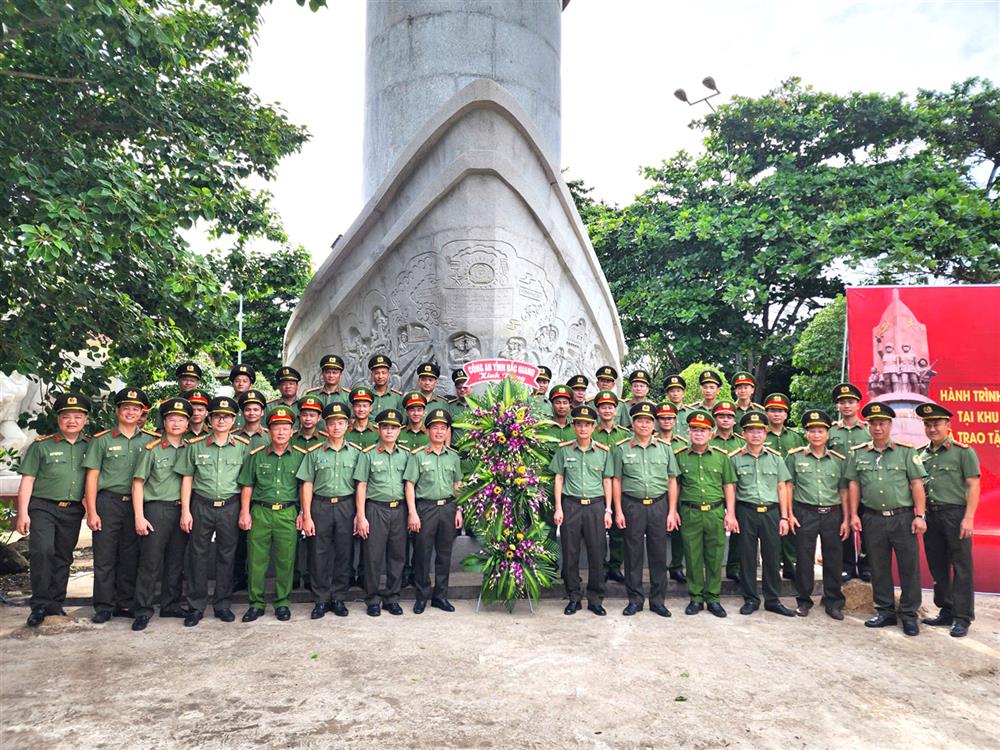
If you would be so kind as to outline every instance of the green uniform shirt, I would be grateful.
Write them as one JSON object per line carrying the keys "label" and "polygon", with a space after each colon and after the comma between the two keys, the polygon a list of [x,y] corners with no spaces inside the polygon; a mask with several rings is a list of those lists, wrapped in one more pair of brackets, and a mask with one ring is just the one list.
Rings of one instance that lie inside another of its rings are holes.
{"label": "green uniform shirt", "polygon": [[193,476],[192,490],[196,493],[210,500],[220,500],[227,499],[239,492],[239,485],[237,481],[245,456],[250,450],[247,440],[230,433],[229,439],[221,445],[216,443],[213,435],[190,442],[178,459],[174,469],[180,476]]}
{"label": "green uniform shirt", "polygon": [[428,413],[431,409],[442,408],[450,412],[450,406],[447,397],[434,392],[428,398],[426,394],[422,394],[427,398],[427,403],[425,408]]}
{"label": "green uniform shirt", "polygon": [[[628,429],[631,436],[631,425],[632,423],[629,411],[634,404],[631,399],[626,401],[620,401],[616,411],[616,419],[620,425]],[[655,401],[651,397],[643,400]]]}
{"label": "green uniform shirt", "polygon": [[351,426],[347,431],[345,437],[350,443],[360,450],[363,450],[379,443],[379,434],[377,429],[372,422],[369,422],[365,430],[357,429],[352,422]]}
{"label": "green uniform shirt", "polygon": [[426,432],[423,428],[415,432],[407,428],[400,431],[396,442],[403,448],[409,451],[429,444],[429,438]]}
{"label": "green uniform shirt", "polygon": [[826,448],[818,458],[809,447],[793,449],[784,460],[793,484],[793,501],[805,504],[821,506],[840,505],[839,491],[847,486],[846,472],[848,459],[844,455]]}
{"label": "green uniform shirt", "polygon": [[317,445],[320,445],[326,442],[328,435],[325,431],[315,430],[312,436],[307,438],[300,432],[296,432],[292,437],[290,441],[291,445],[300,447],[307,451]]}
{"label": "green uniform shirt", "polygon": [[256,432],[252,434],[248,433],[244,427],[238,430],[234,431],[235,434],[244,438],[248,441],[251,450],[261,446],[265,446],[270,444],[270,436],[268,431],[262,427]]}
{"label": "green uniform shirt", "polygon": [[38,438],[28,446],[21,460],[19,471],[21,475],[34,477],[32,496],[58,502],[80,502],[83,495],[85,472],[83,464],[91,439],[81,435],[71,444],[61,434],[57,434]]}
{"label": "green uniform shirt", "polygon": [[639,498],[656,498],[666,493],[669,486],[669,478],[678,476],[679,469],[670,446],[653,437],[644,448],[633,438],[619,443],[614,449],[612,455],[613,476],[621,477],[622,493]]}
{"label": "green uniform shirt", "polygon": [[551,405],[546,396],[531,396],[531,404],[534,416],[538,420],[551,419],[553,415]]}
{"label": "green uniform shirt", "polygon": [[317,399],[322,403],[324,407],[332,403],[341,403],[350,410],[350,405],[349,396],[350,390],[339,386],[334,391],[330,392],[326,391],[323,387],[315,387],[307,389],[306,395],[311,396]]}
{"label": "green uniform shirt", "polygon": [[207,422],[203,425],[203,429],[199,432],[194,432],[189,429],[189,430],[184,433],[183,437],[185,441],[189,441],[210,434],[210,429],[207,427]]}
{"label": "green uniform shirt", "polygon": [[748,407],[746,408],[741,407],[738,403],[734,402],[735,406],[735,413],[736,425],[734,429],[739,430],[740,421],[745,414],[755,411],[765,412],[764,407],[760,404],[751,401]]}
{"label": "green uniform shirt", "polygon": [[723,485],[736,483],[736,476],[728,455],[723,451],[710,445],[700,454],[694,451],[692,445],[675,449],[675,456],[679,470],[678,480],[680,487],[680,501],[697,504],[712,503],[724,500]]}
{"label": "green uniform shirt", "polygon": [[911,446],[891,440],[883,451],[876,450],[872,442],[856,447],[849,458],[846,479],[859,482],[861,487],[861,501],[864,506],[877,510],[914,506],[909,484],[912,479],[923,479],[927,475],[918,452]]}
{"label": "green uniform shirt", "polygon": [[372,420],[376,419],[379,413],[387,409],[395,409],[404,414],[404,410],[402,404],[402,393],[396,389],[388,387],[384,394],[379,395],[373,385],[371,388],[374,399],[373,399],[371,416]]}
{"label": "green uniform shirt", "polygon": [[828,449],[835,451],[848,457],[855,446],[869,442],[871,438],[866,424],[859,421],[852,427],[848,428],[841,422],[834,423],[829,432],[829,437],[827,445]]}
{"label": "green uniform shirt", "polygon": [[420,499],[434,500],[451,499],[455,496],[454,483],[462,481],[463,475],[459,454],[451,448],[445,447],[437,454],[429,444],[421,447],[416,447],[409,453],[403,475],[404,480],[415,484],[415,498]]}
{"label": "green uniform shirt", "polygon": [[326,442],[309,450],[295,476],[299,480],[312,483],[314,495],[326,497],[341,497],[355,494],[354,471],[361,453],[357,448],[345,441],[340,449],[336,449]]}
{"label": "green uniform shirt", "polygon": [[271,503],[287,503],[298,504],[299,498],[297,474],[307,452],[303,448],[289,444],[283,453],[279,454],[274,450],[273,445],[259,447],[250,451],[244,459],[237,481],[240,486],[253,486],[251,500],[256,502]]}
{"label": "green uniform shirt", "polygon": [[[562,427],[555,423],[538,429],[539,434],[557,439],[560,443],[569,440],[576,440],[576,433],[571,420],[568,419],[566,425]],[[548,447],[554,451],[556,446],[550,443]]]}
{"label": "green uniform shirt", "polygon": [[378,502],[389,502],[402,500],[404,495],[403,484],[403,476],[410,453],[397,445],[390,453],[380,444],[363,450],[359,458],[354,473],[354,480],[367,483],[366,500]]}
{"label": "green uniform shirt", "polygon": [[171,502],[180,500],[181,478],[175,471],[175,466],[179,457],[183,454],[186,448],[186,442],[175,448],[164,437],[146,444],[145,448],[139,456],[133,476],[143,480],[143,502]]}
{"label": "green uniform shirt", "polygon": [[294,421],[292,424],[293,429],[298,429],[299,425],[298,414],[298,396],[290,402],[285,402],[280,397],[267,402],[264,412],[264,416],[262,420],[262,425],[267,425],[270,416],[276,408],[283,406],[291,410],[294,416]]}
{"label": "green uniform shirt", "polygon": [[734,432],[727,438],[723,439],[717,434],[709,439],[709,445],[714,446],[723,450],[728,454],[740,449],[746,445],[746,441]]}
{"label": "green uniform shirt", "polygon": [[549,465],[549,470],[555,475],[563,475],[563,495],[590,498],[604,498],[603,480],[614,475],[614,464],[611,452],[606,446],[593,440],[586,451],[582,450],[576,440],[562,443],[555,453]]}
{"label": "green uniform shirt", "polygon": [[981,476],[978,454],[971,448],[948,437],[936,451],[928,443],[919,453],[927,474],[924,484],[928,503],[966,505],[966,479]]}
{"label": "green uniform shirt", "polygon": [[785,427],[779,435],[768,429],[764,445],[769,448],[778,452],[783,457],[787,456],[788,452],[795,448],[804,446],[808,444],[804,436],[796,430]]}
{"label": "green uniform shirt", "polygon": [[83,464],[85,469],[99,469],[98,490],[105,490],[118,494],[127,495],[131,494],[131,484],[137,460],[146,445],[156,434],[141,429],[136,431],[130,439],[116,429],[99,432],[90,443]]}
{"label": "green uniform shirt", "polygon": [[675,406],[677,413],[676,422],[674,430],[674,433],[686,439],[688,437],[689,431],[688,425],[686,420],[688,415],[693,409],[691,406],[683,405],[679,407]]}
{"label": "green uniform shirt", "polygon": [[729,456],[736,478],[736,500],[754,505],[769,504],[777,504],[779,483],[790,481],[791,477],[783,459],[777,452],[764,447],[758,456],[755,456],[745,446]]}
{"label": "green uniform shirt", "polygon": [[607,431],[599,423],[592,434],[593,440],[612,449],[621,441],[631,437],[631,432],[627,429],[616,423],[611,431]]}

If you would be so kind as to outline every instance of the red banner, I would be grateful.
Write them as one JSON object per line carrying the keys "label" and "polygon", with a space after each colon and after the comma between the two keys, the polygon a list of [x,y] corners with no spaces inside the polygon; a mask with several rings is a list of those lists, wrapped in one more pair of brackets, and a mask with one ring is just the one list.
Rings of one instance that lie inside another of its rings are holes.
{"label": "red banner", "polygon": [[536,365],[519,361],[500,359],[484,359],[468,362],[462,366],[468,378],[467,386],[471,386],[485,382],[498,382],[509,376],[513,379],[518,380],[533,388],[536,386],[536,379],[540,369]]}
{"label": "red banner", "polygon": [[[864,402],[875,400],[890,402],[897,414],[893,427],[893,436],[921,447],[927,442],[920,419],[913,410],[930,399],[954,412],[951,421],[954,438],[975,448],[982,466],[981,498],[975,521],[974,550],[976,591],[1000,592],[1000,342],[1000,286],[949,286],[945,287],[864,287],[847,289],[847,312],[849,355],[849,380],[859,386],[865,395]],[[924,565],[924,586],[932,585]]]}

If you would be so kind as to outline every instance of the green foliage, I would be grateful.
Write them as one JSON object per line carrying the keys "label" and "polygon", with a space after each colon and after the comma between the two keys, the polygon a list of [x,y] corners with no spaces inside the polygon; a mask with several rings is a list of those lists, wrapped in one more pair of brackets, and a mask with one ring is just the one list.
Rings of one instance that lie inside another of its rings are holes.
{"label": "green foliage", "polygon": [[5,31],[0,46],[0,285],[4,290],[0,310],[5,332],[0,342],[0,369],[34,373],[47,382],[78,385],[94,393],[115,374],[126,378],[139,371],[161,378],[183,352],[202,351],[221,355],[233,348],[234,331],[225,326],[232,301],[205,256],[191,252],[181,232],[197,224],[215,240],[238,251],[254,236],[282,242],[285,236],[265,192],[245,187],[248,177],[273,178],[280,158],[299,149],[308,136],[275,106],[263,104],[240,79],[247,69],[264,0],[82,0],[71,5],[55,0],[10,0],[0,16]]}
{"label": "green foliage", "polygon": [[811,317],[861,274],[873,283],[922,283],[929,280],[985,283],[1000,280],[1000,208],[973,178],[972,169],[985,160],[997,164],[997,88],[988,81],[972,79],[943,94],[923,91],[914,103],[902,95],[855,93],[844,96],[814,91],[793,77],[760,98],[737,97],[693,126],[705,130],[705,153],[697,158],[683,152],[644,172],[651,186],[631,204],[620,209],[594,203],[580,182],[573,191],[615,298],[627,341],[653,372],[674,371],[711,353],[728,373],[745,368],[754,373],[761,391],[769,390],[768,371],[788,368],[796,337]]}
{"label": "green foliage", "polygon": [[703,400],[698,380],[700,373],[707,369],[712,369],[720,375],[722,383],[719,393],[718,400],[733,400],[732,390],[727,375],[719,365],[700,362],[694,362],[686,367],[679,373],[684,379],[686,384],[685,393],[685,403],[691,403]]}
{"label": "green foliage", "polygon": [[791,418],[798,423],[802,413],[808,408],[821,408],[834,418],[836,414],[836,406],[831,397],[833,389],[840,381],[843,341],[846,325],[846,298],[839,294],[832,303],[816,314],[802,332],[793,349],[792,364],[798,371],[792,378],[791,385],[792,411]]}

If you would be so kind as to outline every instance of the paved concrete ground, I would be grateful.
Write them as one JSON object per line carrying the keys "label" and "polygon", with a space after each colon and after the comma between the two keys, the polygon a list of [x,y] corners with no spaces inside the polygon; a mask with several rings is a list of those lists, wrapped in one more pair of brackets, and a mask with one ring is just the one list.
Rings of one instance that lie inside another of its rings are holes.
{"label": "paved concrete ground", "polygon": [[[835,623],[820,612],[802,620],[761,613],[746,618],[736,614],[739,599],[724,599],[730,618],[682,615],[683,598],[667,600],[675,615],[667,621],[646,611],[631,619],[620,616],[622,600],[608,600],[610,615],[600,619],[585,611],[566,618],[557,599],[544,601],[533,615],[522,605],[510,616],[501,607],[475,614],[473,601],[457,602],[458,612],[369,618],[355,605],[349,617],[309,621],[309,605],[295,604],[291,623],[280,623],[270,615],[250,625],[209,620],[187,630],[176,620],[154,620],[145,633],[133,633],[124,619],[96,627],[84,619],[51,618],[36,632],[22,626],[25,608],[0,607],[0,745],[4,748],[195,748],[380,746],[392,748],[874,747],[997,748],[1000,734],[1000,598],[979,597],[977,621],[967,639],[951,639],[945,631],[924,627],[919,638],[905,638],[898,629],[867,630],[859,616]],[[86,618],[89,607],[70,612]]]}

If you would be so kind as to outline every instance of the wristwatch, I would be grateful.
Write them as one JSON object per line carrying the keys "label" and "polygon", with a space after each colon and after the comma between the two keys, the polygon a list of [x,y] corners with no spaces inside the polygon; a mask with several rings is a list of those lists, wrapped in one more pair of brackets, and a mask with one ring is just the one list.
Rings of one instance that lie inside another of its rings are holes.
{"label": "wristwatch", "polygon": [[604,512],[608,514],[612,514],[613,512],[611,508],[610,507],[606,507]]}
{"label": "wristwatch", "polygon": [[925,520],[926,514],[915,514],[914,518],[915,517],[917,519]]}

